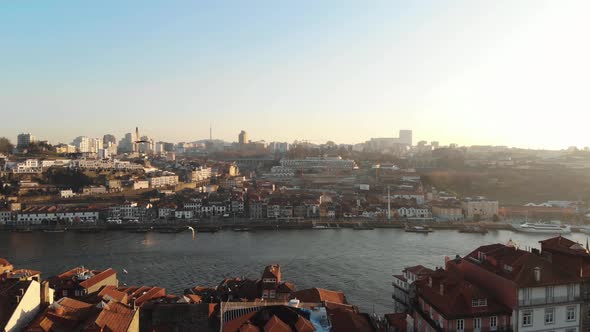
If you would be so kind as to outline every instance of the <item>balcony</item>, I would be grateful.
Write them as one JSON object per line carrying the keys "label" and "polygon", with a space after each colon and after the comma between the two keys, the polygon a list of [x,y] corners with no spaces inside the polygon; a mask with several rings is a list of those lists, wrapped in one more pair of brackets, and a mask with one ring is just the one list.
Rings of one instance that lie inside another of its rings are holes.
{"label": "balcony", "polygon": [[571,302],[578,302],[582,300],[582,297],[578,296],[559,296],[561,297],[544,298],[524,299],[518,301],[519,306],[532,306],[552,304],[563,304]]}

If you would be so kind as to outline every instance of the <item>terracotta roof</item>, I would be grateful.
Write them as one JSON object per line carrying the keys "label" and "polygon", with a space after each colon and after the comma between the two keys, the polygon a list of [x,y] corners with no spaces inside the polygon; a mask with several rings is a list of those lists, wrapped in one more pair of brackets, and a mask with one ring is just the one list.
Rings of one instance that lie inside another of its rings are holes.
{"label": "terracotta roof", "polygon": [[296,323],[295,326],[297,332],[313,332],[316,330],[315,329],[312,323],[308,320],[301,316],[299,316],[299,318]]}
{"label": "terracotta roof", "polygon": [[370,322],[368,315],[359,313],[351,307],[342,306],[342,305],[327,307],[328,314],[332,328],[331,331],[340,332],[375,332],[375,330]]}
{"label": "terracotta roof", "polygon": [[31,332],[35,331],[67,331],[74,330],[94,315],[98,314],[99,310],[95,305],[90,304],[66,297],[55,302],[44,311],[36,317],[34,321],[30,324],[26,330]]}
{"label": "terracotta roof", "polygon": [[579,256],[590,257],[590,254],[586,250],[585,246],[561,236],[557,236],[546,240],[540,241],[543,250],[552,250],[562,252],[568,254]]}
{"label": "terracotta roof", "polygon": [[185,297],[188,298],[190,304],[191,303],[201,303],[202,301],[202,300],[201,296],[193,294],[186,294]]}
{"label": "terracotta roof", "polygon": [[[537,287],[580,282],[579,278],[575,275],[566,271],[557,265],[550,262],[546,259],[536,254],[500,244],[479,247],[468,255],[470,263],[475,264],[506,279],[513,281],[519,287]],[[534,274],[535,267],[541,270],[539,281],[535,281]],[[485,259],[480,261],[479,251],[485,255]]]}
{"label": "terracotta roof", "polygon": [[5,258],[0,258],[0,266],[10,266],[8,265],[12,266],[11,265],[8,260],[4,259]]}
{"label": "terracotta roof", "polygon": [[134,311],[122,304],[118,303],[110,303],[103,309],[95,320],[93,324],[101,328],[101,331],[127,331],[137,311]]}
{"label": "terracotta roof", "polygon": [[110,285],[102,288],[103,289],[99,292],[98,296],[108,301],[112,300],[116,302],[127,303],[127,294],[123,292],[116,289],[116,287]]}
{"label": "terracotta roof", "polygon": [[325,302],[323,301],[343,304],[347,304],[346,298],[343,292],[338,291],[334,291],[318,288],[311,288],[298,291],[292,293],[290,297],[292,299],[297,299],[302,302],[315,303]]}
{"label": "terracotta roof", "polygon": [[135,299],[135,304],[136,306],[140,306],[147,301],[154,299],[159,298],[166,296],[166,292],[164,288],[157,287],[153,287],[146,292]]}
{"label": "terracotta roof", "polygon": [[[466,317],[473,317],[497,314],[510,314],[512,310],[494,299],[494,294],[486,292],[480,288],[463,279],[456,273],[439,269],[432,274],[429,278],[421,280],[416,283],[419,296],[425,301],[434,307],[443,316],[447,319],[454,319]],[[479,300],[486,299],[488,305],[475,307],[472,306],[472,300]]]}
{"label": "terracotta roof", "polygon": [[114,275],[116,275],[116,271],[111,268],[108,268],[108,269],[101,272],[88,279],[81,282],[80,281],[80,286],[86,288],[87,288],[91,287],[108,278]]}
{"label": "terracotta roof", "polygon": [[403,270],[406,271],[416,275],[423,275],[428,274],[434,272],[434,271],[421,265],[415,265],[417,266],[408,267]]}
{"label": "terracotta roof", "polygon": [[239,330],[239,328],[247,322],[258,313],[255,310],[254,312],[250,312],[246,314],[232,320],[224,323],[223,326],[223,331],[231,332],[235,332]]}
{"label": "terracotta roof", "polygon": [[260,332],[260,329],[256,326],[249,322],[244,323],[239,329],[239,332]]}
{"label": "terracotta roof", "polygon": [[281,320],[275,315],[276,316],[272,316],[270,320],[265,324],[264,328],[264,332],[292,332],[291,328],[285,323]]}

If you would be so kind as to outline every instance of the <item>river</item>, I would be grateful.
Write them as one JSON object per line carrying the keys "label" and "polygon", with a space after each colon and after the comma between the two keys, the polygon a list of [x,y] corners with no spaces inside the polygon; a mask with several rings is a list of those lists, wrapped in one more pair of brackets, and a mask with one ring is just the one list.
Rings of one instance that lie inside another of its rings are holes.
{"label": "river", "polygon": [[[392,311],[392,273],[398,273],[406,266],[420,264],[430,267],[443,266],[445,256],[465,255],[482,244],[505,243],[511,238],[522,247],[529,246],[539,247],[538,241],[549,237],[545,235],[516,233],[504,230],[492,231],[485,235],[460,233],[454,230],[438,230],[429,234],[407,233],[399,229],[382,229],[355,231],[350,229],[304,230],[239,232],[227,231],[197,234],[196,240],[192,240],[190,232],[176,234],[109,232],[91,234],[67,233],[0,233],[0,256],[9,260],[15,267],[40,270],[45,278],[80,265],[95,269],[112,267],[118,271],[121,285],[158,285],[166,288],[169,293],[181,295],[184,289],[197,285],[214,286],[226,277],[242,276],[259,278],[265,265],[276,263],[281,265],[283,279],[295,282],[298,289],[317,287],[344,291],[349,302],[368,312],[386,313]],[[582,234],[572,234],[567,236],[584,244],[587,237]],[[122,274],[124,268],[129,274]]]}

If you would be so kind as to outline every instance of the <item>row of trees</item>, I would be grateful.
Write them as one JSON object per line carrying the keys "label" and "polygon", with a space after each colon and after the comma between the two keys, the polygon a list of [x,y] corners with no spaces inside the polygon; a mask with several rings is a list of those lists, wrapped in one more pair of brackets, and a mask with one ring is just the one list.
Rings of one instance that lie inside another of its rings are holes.
{"label": "row of trees", "polygon": [[0,137],[0,153],[1,153],[5,154],[13,152],[14,146],[10,141],[10,140],[4,137]]}

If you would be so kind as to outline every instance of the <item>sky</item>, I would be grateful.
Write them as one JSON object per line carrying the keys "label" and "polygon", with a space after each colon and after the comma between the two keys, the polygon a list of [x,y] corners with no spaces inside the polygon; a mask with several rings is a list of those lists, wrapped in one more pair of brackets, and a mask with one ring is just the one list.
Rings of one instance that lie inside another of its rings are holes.
{"label": "sky", "polygon": [[432,140],[463,145],[504,145],[531,148],[561,148],[590,145],[590,46],[588,42],[590,1],[497,0],[431,1],[359,1],[337,0],[259,1],[130,0],[58,1],[4,1],[0,3],[0,134],[15,141],[17,133],[28,132],[52,142],[70,142],[77,136],[101,137],[108,132],[119,137],[139,126],[142,133],[163,141],[187,141],[208,138],[211,124],[214,138],[235,141],[240,130],[246,130],[252,140],[358,143],[374,137],[396,137],[399,129],[413,129],[415,140]]}

